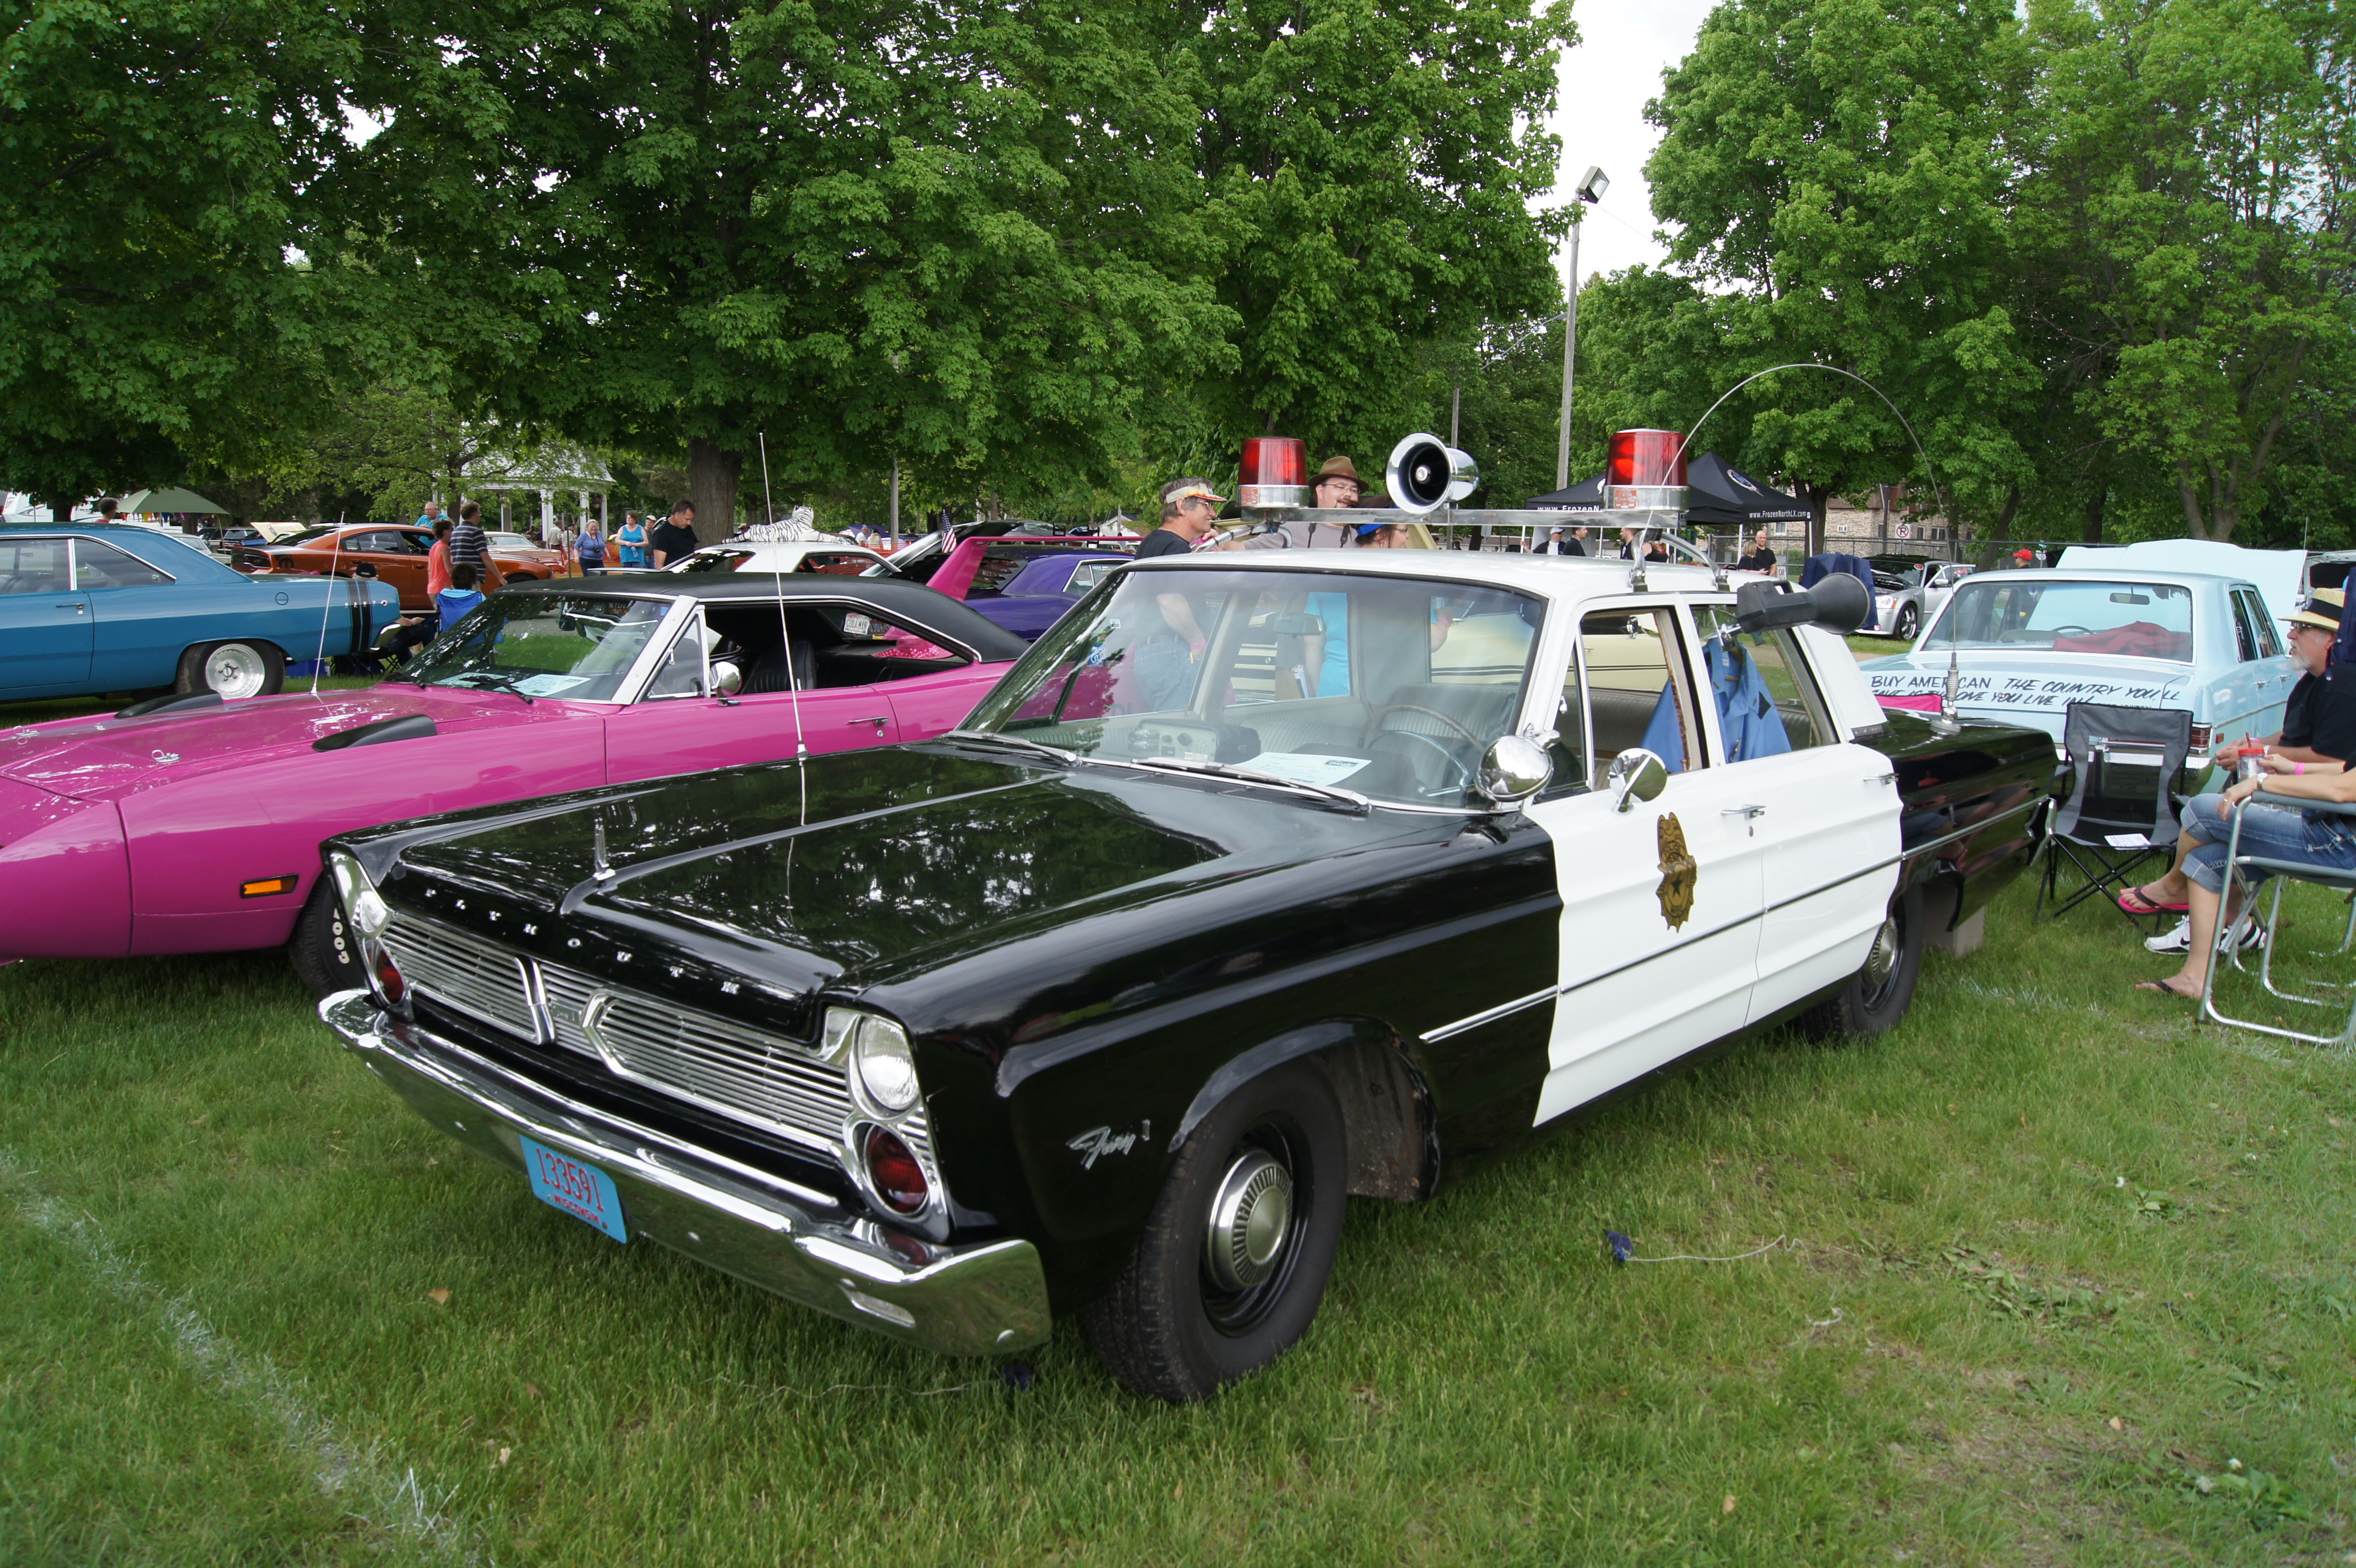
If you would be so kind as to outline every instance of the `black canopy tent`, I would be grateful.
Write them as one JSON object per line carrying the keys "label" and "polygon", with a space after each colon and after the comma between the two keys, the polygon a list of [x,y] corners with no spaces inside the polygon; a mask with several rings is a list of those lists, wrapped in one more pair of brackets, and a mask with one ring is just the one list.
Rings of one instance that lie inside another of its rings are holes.
{"label": "black canopy tent", "polygon": [[[1808,506],[1795,498],[1770,489],[1730,467],[1712,451],[1687,463],[1686,523],[1704,527],[1750,527],[1779,521],[1807,521],[1813,515]],[[1570,511],[1604,511],[1602,474],[1590,479],[1560,490],[1529,499],[1525,504],[1527,509]]]}

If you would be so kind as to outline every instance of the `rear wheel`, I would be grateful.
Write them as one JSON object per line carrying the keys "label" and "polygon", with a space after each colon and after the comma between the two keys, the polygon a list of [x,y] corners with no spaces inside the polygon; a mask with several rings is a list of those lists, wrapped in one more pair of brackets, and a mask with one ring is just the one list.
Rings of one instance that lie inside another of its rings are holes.
{"label": "rear wheel", "polygon": [[1863,965],[1833,998],[1810,1012],[1803,1022],[1812,1032],[1829,1037],[1870,1037],[1889,1032],[1905,1015],[1916,985],[1925,940],[1923,898],[1920,887],[1914,886],[1892,898]]}
{"label": "rear wheel", "polygon": [[193,647],[183,653],[174,690],[184,693],[214,691],[227,700],[275,693],[283,684],[285,660],[277,648],[266,642],[230,641]]}
{"label": "rear wheel", "polygon": [[361,986],[366,983],[355,943],[330,878],[320,873],[299,916],[286,950],[289,962],[299,980],[319,998]]}
{"label": "rear wheel", "polygon": [[1235,1092],[1196,1127],[1183,1147],[1144,1231],[1118,1281],[1083,1313],[1087,1333],[1106,1368],[1127,1388],[1176,1402],[1196,1402],[1272,1361],[1303,1335],[1318,1309],[1337,1248],[1346,1196],[1345,1138],[1339,1106],[1323,1075],[1300,1062],[1264,1076]]}

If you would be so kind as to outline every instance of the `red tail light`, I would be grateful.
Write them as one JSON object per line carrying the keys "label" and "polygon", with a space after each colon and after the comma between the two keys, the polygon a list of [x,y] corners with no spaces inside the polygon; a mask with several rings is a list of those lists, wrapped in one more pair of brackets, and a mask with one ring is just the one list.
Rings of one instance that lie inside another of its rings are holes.
{"label": "red tail light", "polygon": [[884,1204],[895,1212],[911,1216],[923,1210],[928,1198],[928,1185],[923,1170],[915,1155],[897,1135],[882,1127],[870,1127],[863,1141],[863,1151],[873,1188]]}

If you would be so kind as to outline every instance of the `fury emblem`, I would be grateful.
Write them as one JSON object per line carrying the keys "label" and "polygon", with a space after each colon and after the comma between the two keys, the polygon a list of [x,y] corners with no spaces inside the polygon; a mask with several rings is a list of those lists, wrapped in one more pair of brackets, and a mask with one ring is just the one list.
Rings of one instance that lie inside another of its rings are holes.
{"label": "fury emblem", "polygon": [[1151,1143],[1151,1123],[1150,1120],[1141,1122],[1141,1131],[1115,1134],[1108,1126],[1098,1126],[1067,1140],[1067,1147],[1084,1154],[1083,1169],[1090,1169],[1100,1156],[1110,1154],[1129,1154],[1139,1142]]}
{"label": "fury emblem", "polygon": [[1660,867],[1664,876],[1656,891],[1664,918],[1670,929],[1678,929],[1688,920],[1695,897],[1697,866],[1689,851],[1681,825],[1674,813],[1666,813],[1656,822]]}

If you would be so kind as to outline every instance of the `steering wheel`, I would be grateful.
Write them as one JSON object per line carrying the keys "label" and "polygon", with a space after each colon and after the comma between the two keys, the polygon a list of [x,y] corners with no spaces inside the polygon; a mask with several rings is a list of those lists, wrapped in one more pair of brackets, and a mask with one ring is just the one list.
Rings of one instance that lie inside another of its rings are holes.
{"label": "steering wheel", "polygon": [[[1380,727],[1383,721],[1394,713],[1412,713],[1435,720],[1476,748],[1482,747],[1483,742],[1459,721],[1445,713],[1419,704],[1399,703],[1387,705],[1376,712],[1369,725],[1369,736],[1379,733],[1413,734],[1402,731],[1382,732]],[[1427,740],[1431,737],[1417,736]]]}
{"label": "steering wheel", "polygon": [[2054,628],[2052,635],[2057,638],[2071,636],[2092,636],[2090,629],[2082,626],[2072,625]]}
{"label": "steering wheel", "polygon": [[[1473,787],[1474,778],[1472,771],[1458,754],[1435,738],[1410,731],[1394,730],[1382,732],[1375,737],[1376,742],[1390,739],[1419,743],[1434,751],[1455,774],[1454,789],[1468,790]],[[1379,746],[1370,746],[1367,749],[1380,751]]]}

